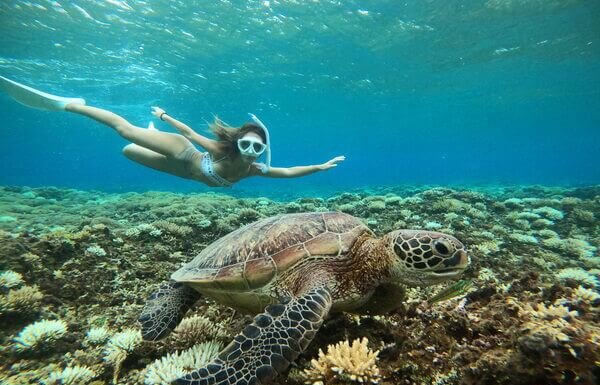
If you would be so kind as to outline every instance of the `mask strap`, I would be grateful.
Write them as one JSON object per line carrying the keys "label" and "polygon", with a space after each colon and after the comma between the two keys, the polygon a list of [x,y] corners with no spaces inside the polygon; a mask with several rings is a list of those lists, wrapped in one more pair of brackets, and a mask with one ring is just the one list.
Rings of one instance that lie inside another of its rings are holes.
{"label": "mask strap", "polygon": [[269,132],[267,128],[254,114],[250,113],[249,114],[252,119],[258,126],[262,128],[265,134],[266,138],[266,147],[267,145],[265,152],[266,156],[265,161],[265,166],[261,168],[262,173],[267,173],[271,165],[271,152],[270,139]]}

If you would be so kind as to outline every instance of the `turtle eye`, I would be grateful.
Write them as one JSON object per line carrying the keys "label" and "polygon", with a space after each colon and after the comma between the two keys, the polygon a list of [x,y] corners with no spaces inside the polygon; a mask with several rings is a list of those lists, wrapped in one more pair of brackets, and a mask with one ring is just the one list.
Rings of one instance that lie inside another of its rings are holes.
{"label": "turtle eye", "polygon": [[434,247],[437,252],[442,255],[448,255],[450,254],[450,250],[448,246],[442,241],[439,240],[435,242]]}

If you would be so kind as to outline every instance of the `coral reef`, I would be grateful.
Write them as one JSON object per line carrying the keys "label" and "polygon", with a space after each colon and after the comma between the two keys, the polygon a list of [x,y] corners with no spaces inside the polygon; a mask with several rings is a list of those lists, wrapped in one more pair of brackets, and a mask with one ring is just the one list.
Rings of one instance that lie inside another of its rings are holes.
{"label": "coral reef", "polygon": [[299,385],[309,380],[303,374],[314,370],[313,382],[343,383],[335,370],[319,378],[311,361],[329,346],[366,337],[377,356],[378,377],[372,377],[382,385],[427,384],[571,384],[586,385],[600,382],[600,257],[600,229],[596,219],[600,214],[600,186],[569,188],[534,186],[503,186],[464,189],[423,186],[392,186],[348,191],[326,197],[307,197],[281,202],[261,197],[243,199],[220,194],[174,194],[157,192],[116,194],[48,188],[0,187],[0,385],[54,384],[133,385],[166,383],[184,370],[214,355],[218,348],[203,357],[207,344],[228,343],[252,318],[202,298],[174,333],[160,343],[141,342],[136,320],[147,296],[176,269],[221,236],[259,218],[282,213],[337,210],[359,217],[379,234],[398,228],[431,229],[452,233],[468,245],[472,264],[463,277],[473,281],[473,288],[463,296],[430,305],[426,302],[444,287],[407,290],[405,305],[390,314],[379,316],[334,315],[330,317],[280,385]]}

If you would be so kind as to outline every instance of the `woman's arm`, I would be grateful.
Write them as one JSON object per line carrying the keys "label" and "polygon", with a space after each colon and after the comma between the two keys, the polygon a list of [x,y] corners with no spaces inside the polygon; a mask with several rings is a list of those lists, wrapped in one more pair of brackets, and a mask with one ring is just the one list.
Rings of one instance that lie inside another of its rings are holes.
{"label": "woman's arm", "polygon": [[280,178],[288,178],[299,177],[311,174],[317,172],[327,170],[334,167],[337,167],[338,163],[345,160],[345,156],[338,156],[320,165],[298,166],[286,168],[274,167],[270,167],[266,173],[263,173],[257,168],[253,175],[259,175],[267,177]]}
{"label": "woman's arm", "polygon": [[164,110],[159,107],[153,106],[152,109],[152,114],[162,120],[168,123],[178,131],[186,138],[192,142],[202,147],[209,152],[213,153],[219,151],[218,142],[208,138],[197,133],[190,127],[167,114]]}

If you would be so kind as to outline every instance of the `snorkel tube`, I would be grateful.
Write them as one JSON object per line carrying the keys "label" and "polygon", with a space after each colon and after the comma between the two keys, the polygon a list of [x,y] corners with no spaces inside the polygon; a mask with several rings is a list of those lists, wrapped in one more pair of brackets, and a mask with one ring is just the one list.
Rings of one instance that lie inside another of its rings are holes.
{"label": "snorkel tube", "polygon": [[271,165],[271,145],[268,128],[253,114],[249,112],[249,114],[252,119],[258,126],[262,128],[265,134],[266,140],[266,144],[267,146],[265,152],[265,164],[256,164],[260,169],[262,173],[267,173]]}

